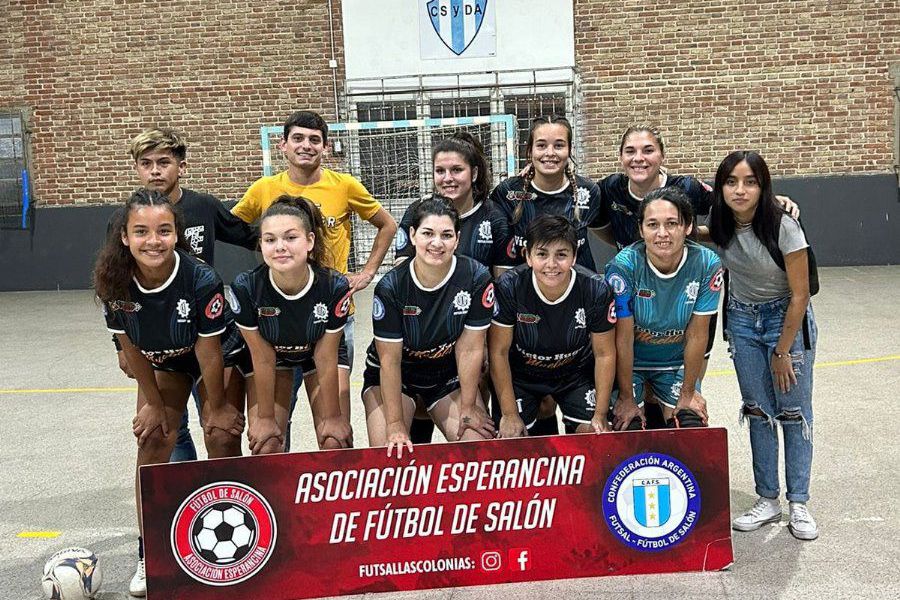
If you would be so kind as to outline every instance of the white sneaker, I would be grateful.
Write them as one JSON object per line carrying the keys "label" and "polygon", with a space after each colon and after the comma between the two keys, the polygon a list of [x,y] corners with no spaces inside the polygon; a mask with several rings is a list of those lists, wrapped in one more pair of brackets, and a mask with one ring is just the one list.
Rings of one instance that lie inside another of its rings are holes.
{"label": "white sneaker", "polygon": [[779,499],[771,499],[763,497],[759,497],[753,507],[741,516],[733,520],[732,525],[733,529],[746,532],[755,530],[766,524],[780,521],[782,513]]}
{"label": "white sneaker", "polygon": [[816,522],[809,512],[805,503],[799,502],[789,502],[790,519],[788,527],[792,535],[796,538],[802,540],[815,540],[818,536],[818,528]]}
{"label": "white sneaker", "polygon": [[146,597],[146,585],[145,562],[143,558],[138,561],[135,573],[130,582],[129,589],[130,596],[141,597]]}

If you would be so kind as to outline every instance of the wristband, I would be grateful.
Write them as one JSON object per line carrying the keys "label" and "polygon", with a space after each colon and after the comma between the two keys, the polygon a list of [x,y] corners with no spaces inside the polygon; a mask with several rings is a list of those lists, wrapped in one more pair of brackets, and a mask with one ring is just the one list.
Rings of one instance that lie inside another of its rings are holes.
{"label": "wristband", "polygon": [[779,353],[776,349],[774,352],[773,350],[773,355],[778,358],[784,358],[789,357],[789,353]]}

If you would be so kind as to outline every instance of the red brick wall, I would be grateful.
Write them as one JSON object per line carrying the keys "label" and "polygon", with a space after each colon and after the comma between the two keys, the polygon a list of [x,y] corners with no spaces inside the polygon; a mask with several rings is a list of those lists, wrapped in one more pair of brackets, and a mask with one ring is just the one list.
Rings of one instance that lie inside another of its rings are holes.
{"label": "red brick wall", "polygon": [[[201,2],[103,0],[89,3],[38,1],[1,2],[5,31],[0,38],[0,108],[25,105],[32,109],[31,169],[36,199],[43,205],[115,202],[137,184],[127,152],[128,140],[148,126],[169,126],[185,133],[189,141],[187,186],[212,192],[225,199],[236,199],[260,173],[259,125],[280,123],[293,110],[309,107],[322,113],[326,119],[334,119],[327,4],[324,0]],[[334,25],[340,50],[340,1],[336,0]]]}
{"label": "red brick wall", "polygon": [[[126,151],[128,140],[145,127],[162,124],[185,132],[190,143],[187,186],[209,191],[225,199],[237,199],[260,172],[258,126],[279,123],[293,110],[309,107],[334,119],[326,0],[203,2],[102,0],[91,2],[0,1],[5,32],[0,36],[0,109],[26,107],[32,112],[31,168],[37,201],[44,206],[115,202],[136,185]],[[737,146],[760,149],[777,175],[885,172],[892,170],[894,129],[892,64],[900,63],[900,3],[896,1],[761,1],[739,5],[721,0],[698,0],[636,5],[606,0],[575,0],[576,61],[580,79],[582,171],[595,176],[615,171],[619,135],[630,123],[645,122],[661,125],[668,142],[668,164],[673,171],[711,175],[720,158]],[[343,73],[340,0],[334,2],[339,86]]]}
{"label": "red brick wall", "polygon": [[631,123],[650,122],[661,127],[667,142],[667,162],[673,172],[693,172],[711,177],[719,161],[734,148],[759,149],[776,175],[836,174],[892,171],[895,99],[889,65],[900,62],[900,1],[785,1],[727,2],[723,0],[681,0],[677,2],[641,4],[588,0],[575,0],[576,61],[582,84],[582,138],[586,171],[595,174],[615,171],[620,135]]}

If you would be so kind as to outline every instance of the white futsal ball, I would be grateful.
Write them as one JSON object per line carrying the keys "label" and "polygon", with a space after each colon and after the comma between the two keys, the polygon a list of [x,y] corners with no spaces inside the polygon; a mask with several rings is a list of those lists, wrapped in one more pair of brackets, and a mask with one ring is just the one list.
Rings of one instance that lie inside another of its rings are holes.
{"label": "white futsal ball", "polygon": [[102,583],[102,575],[96,555],[86,548],[73,547],[58,551],[47,561],[44,567],[42,581],[42,588],[47,599],[54,600],[79,600],[95,597]]}

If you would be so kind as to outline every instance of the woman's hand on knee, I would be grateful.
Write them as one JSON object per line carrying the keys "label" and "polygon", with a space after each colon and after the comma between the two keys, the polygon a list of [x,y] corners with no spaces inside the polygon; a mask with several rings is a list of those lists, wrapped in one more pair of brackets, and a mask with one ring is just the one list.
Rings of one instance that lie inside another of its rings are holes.
{"label": "woman's hand on knee", "polygon": [[353,432],[349,420],[341,416],[323,419],[316,427],[317,441],[320,449],[328,449],[349,448],[353,448]]}
{"label": "woman's hand on knee", "polygon": [[145,403],[140,409],[133,419],[133,432],[137,440],[138,446],[142,448],[150,437],[155,435],[161,438],[167,438],[169,433],[168,422],[167,424],[165,408],[161,406]]}

